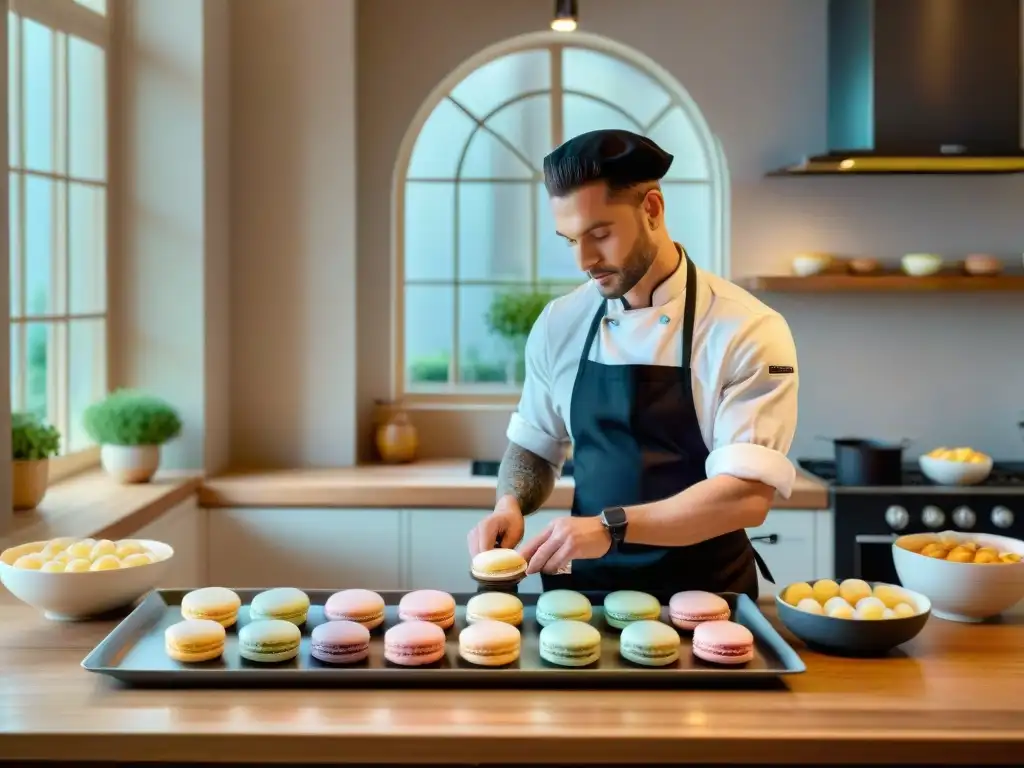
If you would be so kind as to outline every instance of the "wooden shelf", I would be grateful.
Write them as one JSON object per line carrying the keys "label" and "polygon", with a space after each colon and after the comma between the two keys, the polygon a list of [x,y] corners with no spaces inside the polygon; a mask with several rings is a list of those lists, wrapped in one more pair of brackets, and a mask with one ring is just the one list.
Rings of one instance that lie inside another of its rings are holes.
{"label": "wooden shelf", "polygon": [[908,293],[931,292],[1024,292],[1024,274],[1014,273],[995,276],[972,276],[959,273],[944,273],[923,277],[915,277],[893,272],[885,272],[872,275],[858,275],[829,273],[805,277],[788,275],[743,277],[734,282],[751,292],[823,293],[830,292],[838,293],[843,292],[865,293],[872,292],[901,292]]}

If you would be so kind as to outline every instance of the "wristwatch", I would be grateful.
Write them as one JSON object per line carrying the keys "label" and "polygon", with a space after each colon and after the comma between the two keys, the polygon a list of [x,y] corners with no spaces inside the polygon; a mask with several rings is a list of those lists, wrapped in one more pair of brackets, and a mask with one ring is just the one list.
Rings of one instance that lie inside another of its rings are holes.
{"label": "wristwatch", "polygon": [[625,540],[628,522],[624,507],[610,507],[604,509],[601,514],[601,521],[609,533],[614,546],[622,544]]}

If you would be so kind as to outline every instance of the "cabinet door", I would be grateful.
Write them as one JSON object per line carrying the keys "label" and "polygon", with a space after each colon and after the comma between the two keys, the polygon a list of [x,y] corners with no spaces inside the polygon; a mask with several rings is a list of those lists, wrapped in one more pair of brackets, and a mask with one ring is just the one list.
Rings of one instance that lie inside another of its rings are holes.
{"label": "cabinet door", "polygon": [[162,580],[156,587],[162,589],[189,589],[207,585],[207,559],[206,548],[207,542],[205,524],[206,510],[198,508],[194,499],[190,499],[169,510],[153,522],[141,528],[129,538],[157,540],[174,548],[174,555]]}
{"label": "cabinet door", "polygon": [[305,509],[224,508],[208,510],[209,552],[209,576],[211,583],[229,587],[260,588],[287,586],[310,589],[338,589],[356,587],[384,590],[400,589],[400,511],[387,509]]}
{"label": "cabinet door", "polygon": [[759,575],[760,594],[764,598],[772,598],[779,589],[795,581],[813,580],[816,576],[815,511],[772,509],[763,525],[747,530],[753,545],[766,563],[775,580],[774,586]]}

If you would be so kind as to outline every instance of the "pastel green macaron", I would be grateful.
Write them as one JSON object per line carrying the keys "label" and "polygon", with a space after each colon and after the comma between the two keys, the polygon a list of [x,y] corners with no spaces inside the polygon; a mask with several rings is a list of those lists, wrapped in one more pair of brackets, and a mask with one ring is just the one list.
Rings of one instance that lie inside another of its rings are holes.
{"label": "pastel green macaron", "polygon": [[240,656],[251,661],[269,663],[290,660],[297,656],[301,641],[301,633],[296,624],[290,621],[274,619],[272,620],[258,620],[245,625],[240,631],[238,637],[238,647]]}
{"label": "pastel green macaron", "polygon": [[253,599],[250,606],[250,619],[254,620],[277,619],[287,621],[300,626],[306,621],[310,602],[309,597],[302,591],[296,588],[282,587],[267,590],[256,595]]}
{"label": "pastel green macaron", "polygon": [[582,667],[598,661],[601,655],[601,634],[596,628],[589,624],[579,621],[558,621],[544,627],[541,631],[539,638],[541,658],[549,663],[569,667]]}
{"label": "pastel green macaron", "polygon": [[659,619],[661,612],[661,606],[658,600],[651,595],[643,592],[627,590],[621,590],[607,594],[603,605],[606,622],[612,627],[621,629],[636,621]]}
{"label": "pastel green macaron", "polygon": [[563,620],[571,620],[585,622],[589,621],[592,616],[592,607],[588,598],[579,592],[564,589],[545,592],[539,597],[535,610],[535,616],[538,623],[544,626]]}
{"label": "pastel green macaron", "polygon": [[645,666],[665,666],[673,663],[679,658],[680,648],[680,638],[675,629],[659,621],[643,620],[631,623],[622,630],[620,637],[620,655],[630,662]]}

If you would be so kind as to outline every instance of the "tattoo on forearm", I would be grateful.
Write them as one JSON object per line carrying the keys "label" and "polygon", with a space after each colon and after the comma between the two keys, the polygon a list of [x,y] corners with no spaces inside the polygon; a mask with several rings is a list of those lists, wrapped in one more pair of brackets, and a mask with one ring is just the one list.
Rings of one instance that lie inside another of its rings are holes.
{"label": "tattoo on forearm", "polygon": [[530,514],[538,509],[550,495],[554,488],[556,472],[555,467],[546,460],[514,443],[509,443],[500,465],[497,488],[497,499],[510,495],[516,498],[524,515]]}

